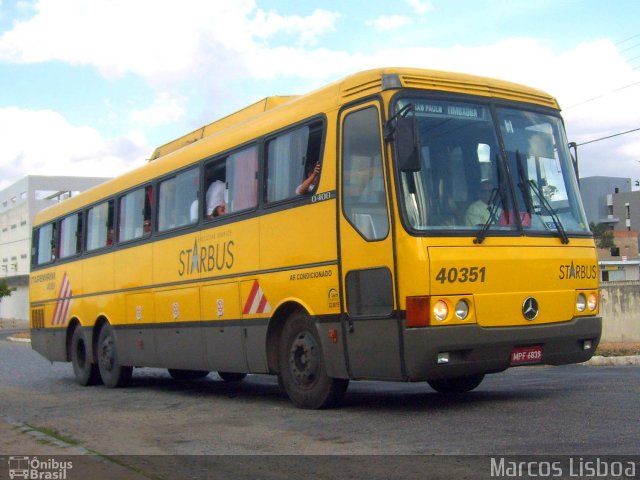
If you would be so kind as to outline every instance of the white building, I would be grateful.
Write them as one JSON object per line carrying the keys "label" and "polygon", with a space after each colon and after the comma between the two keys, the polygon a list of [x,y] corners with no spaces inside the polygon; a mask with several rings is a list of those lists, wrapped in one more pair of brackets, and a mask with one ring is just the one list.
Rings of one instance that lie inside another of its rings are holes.
{"label": "white building", "polygon": [[37,212],[51,205],[108,180],[109,178],[89,177],[35,176],[27,176],[0,192],[0,278],[6,279],[9,287],[17,289],[11,295],[0,300],[0,322],[7,324],[15,323],[24,326],[28,320],[28,287],[29,283],[32,221]]}

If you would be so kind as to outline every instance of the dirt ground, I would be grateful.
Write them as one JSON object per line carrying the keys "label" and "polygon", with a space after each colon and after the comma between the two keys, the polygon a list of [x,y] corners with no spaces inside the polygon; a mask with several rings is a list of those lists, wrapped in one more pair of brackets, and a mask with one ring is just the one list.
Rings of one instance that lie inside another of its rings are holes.
{"label": "dirt ground", "polygon": [[640,342],[601,342],[596,351],[596,355],[607,356],[619,356],[640,355]]}

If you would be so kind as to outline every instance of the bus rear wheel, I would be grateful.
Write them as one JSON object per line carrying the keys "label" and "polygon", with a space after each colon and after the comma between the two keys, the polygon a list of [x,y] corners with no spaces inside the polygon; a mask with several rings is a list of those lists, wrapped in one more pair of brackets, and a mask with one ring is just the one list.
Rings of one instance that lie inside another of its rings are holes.
{"label": "bus rear wheel", "polygon": [[74,330],[71,341],[71,349],[70,354],[75,378],[78,384],[85,386],[94,385],[100,383],[101,379],[98,365],[92,362],[88,355],[88,344],[86,336],[81,326],[78,325]]}
{"label": "bus rear wheel", "polygon": [[433,380],[428,381],[428,383],[432,388],[440,393],[447,394],[459,394],[471,391],[480,385],[484,378],[484,374],[476,374],[467,376],[447,379]]}
{"label": "bus rear wheel", "polygon": [[194,370],[178,369],[168,369],[168,372],[173,379],[182,381],[187,380],[195,380],[200,379],[206,377],[209,373],[209,371]]}
{"label": "bus rear wheel", "polygon": [[98,344],[97,356],[100,375],[105,386],[112,388],[126,387],[130,381],[132,373],[132,366],[124,366],[119,363],[116,339],[112,327],[107,323],[102,328],[99,335]]}
{"label": "bus rear wheel", "polygon": [[279,353],[280,380],[288,396],[295,405],[302,408],[317,409],[333,406],[341,400],[348,386],[348,379],[338,379],[329,377],[326,372],[320,341],[314,323],[307,313],[301,312],[294,312],[288,320],[282,332]]}

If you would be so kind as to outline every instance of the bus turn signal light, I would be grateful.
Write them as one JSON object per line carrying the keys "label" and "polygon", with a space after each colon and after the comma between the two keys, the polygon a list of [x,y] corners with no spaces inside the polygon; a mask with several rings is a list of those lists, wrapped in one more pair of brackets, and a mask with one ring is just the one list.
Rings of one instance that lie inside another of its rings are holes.
{"label": "bus turn signal light", "polygon": [[430,297],[425,296],[406,297],[406,328],[425,327],[429,325],[430,311]]}

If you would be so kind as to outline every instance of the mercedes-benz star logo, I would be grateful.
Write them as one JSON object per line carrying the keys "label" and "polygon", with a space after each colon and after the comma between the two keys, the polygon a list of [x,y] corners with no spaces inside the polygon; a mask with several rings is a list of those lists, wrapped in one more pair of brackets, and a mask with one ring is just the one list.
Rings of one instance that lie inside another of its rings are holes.
{"label": "mercedes-benz star logo", "polygon": [[539,307],[538,303],[536,299],[532,297],[527,297],[524,301],[522,307],[522,313],[526,320],[531,321],[535,320],[538,315],[539,311]]}

